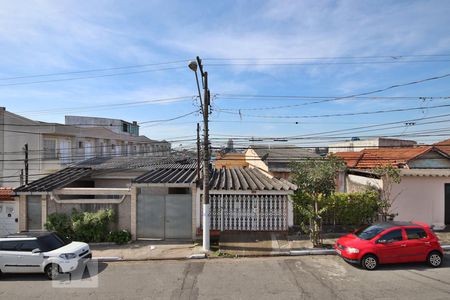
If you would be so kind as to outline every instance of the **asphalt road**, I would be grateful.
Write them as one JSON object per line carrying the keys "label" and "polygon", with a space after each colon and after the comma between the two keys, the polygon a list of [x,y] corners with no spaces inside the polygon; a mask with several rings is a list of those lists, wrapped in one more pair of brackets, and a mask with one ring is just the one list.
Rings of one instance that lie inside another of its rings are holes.
{"label": "asphalt road", "polygon": [[[98,288],[84,288],[56,287],[42,275],[34,274],[30,275],[6,274],[0,280],[0,299],[89,299],[288,299],[446,299],[450,299],[450,255],[446,255],[446,261],[440,269],[432,269],[423,264],[409,264],[382,266],[376,271],[366,271],[343,262],[338,256],[281,257],[236,259],[219,259],[188,261],[119,262],[99,265]],[[95,277],[88,277],[87,272],[82,280],[75,280],[71,283],[96,284]]]}

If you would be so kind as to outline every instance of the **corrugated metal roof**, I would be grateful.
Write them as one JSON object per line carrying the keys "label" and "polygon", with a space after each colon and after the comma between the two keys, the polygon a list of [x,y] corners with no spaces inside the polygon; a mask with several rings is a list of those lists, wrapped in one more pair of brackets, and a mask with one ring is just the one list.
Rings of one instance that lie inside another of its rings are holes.
{"label": "corrugated metal roof", "polygon": [[72,167],[68,167],[57,172],[44,177],[40,179],[34,181],[26,185],[19,187],[14,190],[16,192],[49,192],[55,189],[57,189],[77,180],[92,173],[92,168]]}
{"label": "corrugated metal roof", "polygon": [[189,158],[183,157],[179,155],[174,155],[169,157],[153,156],[146,157],[130,156],[104,157],[98,157],[89,159],[84,161],[77,164],[77,166],[84,167],[89,167],[96,170],[121,169],[133,169],[146,168],[151,169],[157,167],[163,167],[165,166],[170,167],[177,166],[182,163],[189,164],[195,164],[195,161]]}
{"label": "corrugated metal roof", "polygon": [[[232,190],[236,191],[243,190],[249,190],[256,191],[261,190],[272,191],[276,190],[281,191],[286,191],[295,190],[297,186],[284,179],[270,178],[257,169],[251,168],[224,168],[222,169],[213,169],[211,173],[210,184],[210,190]],[[187,184],[194,184],[197,179],[197,173],[195,168],[158,168],[150,171],[134,180],[135,183],[149,183],[156,184],[160,183]]]}

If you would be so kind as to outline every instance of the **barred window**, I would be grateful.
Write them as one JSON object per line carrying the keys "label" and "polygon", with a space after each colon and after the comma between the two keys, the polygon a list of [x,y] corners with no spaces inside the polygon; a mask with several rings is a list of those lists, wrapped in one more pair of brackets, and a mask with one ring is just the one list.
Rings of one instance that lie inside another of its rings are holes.
{"label": "barred window", "polygon": [[57,159],[56,146],[56,140],[52,139],[44,139],[44,159]]}

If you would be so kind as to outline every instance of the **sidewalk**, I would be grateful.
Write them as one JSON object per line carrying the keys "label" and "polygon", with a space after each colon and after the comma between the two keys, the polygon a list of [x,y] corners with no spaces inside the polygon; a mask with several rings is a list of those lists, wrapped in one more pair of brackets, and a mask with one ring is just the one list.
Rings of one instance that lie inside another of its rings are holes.
{"label": "sidewalk", "polygon": [[[208,257],[231,256],[236,257],[290,255],[333,254],[332,247],[337,239],[344,234],[324,234],[323,237],[324,248],[314,248],[307,235],[288,235],[280,233],[250,232],[246,233],[231,233],[227,232],[222,234],[218,246],[219,250],[208,253]],[[197,244],[190,242],[150,241],[136,241],[127,245],[104,244],[92,244],[91,248],[94,258],[99,258],[106,261],[124,260],[126,261],[157,260],[178,260],[190,258],[203,258],[203,252],[201,244]],[[450,232],[437,232],[441,244],[446,250],[450,250]]]}
{"label": "sidewalk", "polygon": [[202,246],[191,242],[183,242],[157,241],[136,241],[129,244],[122,245],[108,244],[96,244],[90,245],[92,253],[94,258],[101,258],[104,260],[138,260],[136,261],[145,260],[156,260],[185,259],[192,255],[202,253]]}

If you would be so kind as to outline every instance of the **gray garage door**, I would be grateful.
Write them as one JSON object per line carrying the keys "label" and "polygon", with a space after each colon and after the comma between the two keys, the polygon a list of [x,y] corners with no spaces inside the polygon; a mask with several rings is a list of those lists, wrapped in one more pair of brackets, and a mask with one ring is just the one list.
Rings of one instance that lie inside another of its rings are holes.
{"label": "gray garage door", "polygon": [[167,239],[187,239],[191,238],[192,218],[192,199],[190,194],[184,195],[153,195],[149,193],[144,189],[141,189],[142,192],[138,194],[137,202],[137,238],[144,238]]}
{"label": "gray garage door", "polygon": [[42,217],[41,196],[37,195],[29,195],[31,196],[27,196],[27,226],[28,230],[42,230]]}

